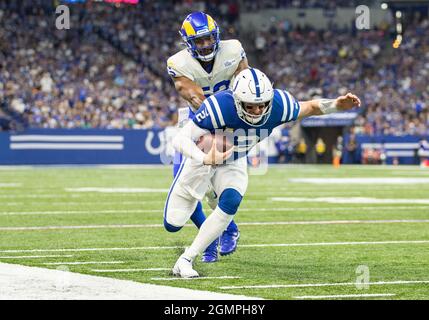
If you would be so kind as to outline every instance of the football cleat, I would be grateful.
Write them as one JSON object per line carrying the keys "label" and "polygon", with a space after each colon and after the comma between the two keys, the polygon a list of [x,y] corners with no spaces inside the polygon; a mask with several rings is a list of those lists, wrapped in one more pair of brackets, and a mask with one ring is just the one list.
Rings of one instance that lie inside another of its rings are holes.
{"label": "football cleat", "polygon": [[173,268],[173,275],[176,276],[183,278],[194,278],[199,277],[199,276],[198,272],[194,270],[192,264],[192,260],[182,255],[183,256],[180,256]]}
{"label": "football cleat", "polygon": [[221,256],[225,256],[231,254],[236,251],[236,250],[240,236],[240,232],[237,230],[233,231],[225,230],[222,235],[220,239],[220,254]]}
{"label": "football cleat", "polygon": [[219,239],[217,239],[214,241],[207,247],[202,256],[201,261],[205,263],[212,263],[218,261],[218,251]]}

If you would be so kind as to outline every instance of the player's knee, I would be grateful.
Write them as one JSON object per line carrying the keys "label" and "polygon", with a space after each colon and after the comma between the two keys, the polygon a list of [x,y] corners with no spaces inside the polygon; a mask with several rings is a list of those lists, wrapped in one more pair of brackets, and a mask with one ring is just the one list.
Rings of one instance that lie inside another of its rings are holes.
{"label": "player's knee", "polygon": [[234,189],[230,188],[228,188],[223,191],[219,198],[219,201],[218,205],[221,210],[230,215],[234,215],[237,211],[242,199],[242,197],[240,193]]}
{"label": "player's knee", "polygon": [[182,226],[175,226],[171,224],[167,221],[168,220],[164,218],[164,225],[165,229],[169,232],[177,232],[182,229]]}
{"label": "player's knee", "polygon": [[166,210],[166,212],[164,218],[164,226],[167,231],[172,232],[176,232],[180,230],[186,223],[189,218],[187,214],[181,210],[169,209],[171,210]]}

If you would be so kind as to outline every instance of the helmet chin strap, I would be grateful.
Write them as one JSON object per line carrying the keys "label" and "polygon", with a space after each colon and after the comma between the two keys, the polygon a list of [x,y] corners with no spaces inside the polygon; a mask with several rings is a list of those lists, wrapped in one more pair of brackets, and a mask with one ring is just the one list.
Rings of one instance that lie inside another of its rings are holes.
{"label": "helmet chin strap", "polygon": [[245,116],[247,120],[248,121],[253,124],[257,124],[262,120],[263,116],[256,117],[248,116],[250,115],[245,115]]}

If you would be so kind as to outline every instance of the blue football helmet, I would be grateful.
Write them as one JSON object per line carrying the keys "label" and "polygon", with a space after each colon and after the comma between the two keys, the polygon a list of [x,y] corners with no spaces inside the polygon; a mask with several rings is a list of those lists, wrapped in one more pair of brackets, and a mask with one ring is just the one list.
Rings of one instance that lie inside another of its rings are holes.
{"label": "blue football helmet", "polygon": [[[193,12],[186,17],[179,32],[183,40],[186,44],[190,53],[191,53],[193,57],[205,62],[212,61],[218,51],[220,39],[219,34],[219,29],[217,24],[212,17],[202,12]],[[211,45],[203,47],[198,47],[195,40],[204,37],[211,37],[213,41]]]}

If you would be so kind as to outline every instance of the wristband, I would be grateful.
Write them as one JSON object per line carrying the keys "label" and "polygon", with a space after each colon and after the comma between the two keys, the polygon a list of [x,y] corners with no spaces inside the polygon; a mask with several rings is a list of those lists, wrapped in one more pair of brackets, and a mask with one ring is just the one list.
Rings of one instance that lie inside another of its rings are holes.
{"label": "wristband", "polygon": [[336,107],[336,100],[334,99],[320,99],[319,102],[319,107],[321,111],[323,114],[327,114],[334,113],[339,111]]}

